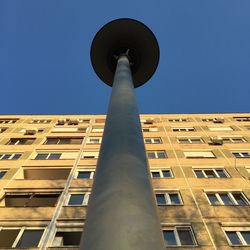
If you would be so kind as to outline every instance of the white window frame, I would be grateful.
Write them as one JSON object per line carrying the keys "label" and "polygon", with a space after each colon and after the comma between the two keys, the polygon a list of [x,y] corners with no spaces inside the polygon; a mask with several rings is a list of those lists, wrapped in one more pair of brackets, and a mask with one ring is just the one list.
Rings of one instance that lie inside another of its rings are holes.
{"label": "white window frame", "polygon": [[[95,145],[101,144],[102,140],[102,137],[88,137],[86,143],[86,144]],[[94,143],[89,140],[94,139],[98,140],[98,143]]]}
{"label": "white window frame", "polygon": [[172,127],[172,131],[175,132],[191,132],[195,131],[195,128],[193,127]]}
{"label": "white window frame", "polygon": [[104,127],[92,127],[91,132],[94,133],[103,133],[104,131]]}
{"label": "white window frame", "polygon": [[168,121],[171,122],[188,122],[191,121],[187,118],[169,118]]}
{"label": "white window frame", "polygon": [[[154,153],[155,157],[153,158],[147,158],[150,159],[164,159],[168,158],[167,154],[165,150],[159,150],[153,151],[155,150],[150,150],[146,152],[147,154],[150,153]],[[159,158],[158,153],[160,152],[164,152],[165,156],[164,158]]]}
{"label": "white window frame", "polygon": [[196,175],[195,171],[197,170],[202,171],[202,172],[204,176],[203,178],[213,179],[209,177],[208,177],[205,172],[206,170],[213,171],[216,177],[217,178],[222,179],[226,179],[224,178],[219,176],[219,174],[215,171],[220,170],[222,170],[227,177],[225,178],[230,178],[230,176],[226,170],[225,168],[193,168],[193,171],[196,178],[200,178]]}
{"label": "white window frame", "polygon": [[51,119],[34,119],[32,120],[28,123],[41,124],[47,124],[51,122]]}
{"label": "white window frame", "polygon": [[43,238],[45,235],[46,228],[44,227],[31,227],[27,226],[19,227],[14,227],[6,226],[8,227],[2,226],[0,227],[0,231],[4,229],[5,230],[10,230],[14,229],[15,231],[15,229],[20,230],[18,234],[17,235],[17,236],[12,245],[12,248],[16,248],[16,247],[22,236],[25,230],[43,230],[43,233],[38,244],[37,248],[39,248],[43,239]]}
{"label": "white window frame", "polygon": [[[1,155],[0,153],[0,160],[12,160],[15,156],[17,154],[21,154],[21,155],[20,157],[19,156],[19,160],[20,158],[22,155],[22,154],[23,153],[4,153]],[[10,154],[10,157],[7,159],[3,159],[4,156],[8,154]]]}
{"label": "white window frame", "polygon": [[[89,192],[70,192],[67,197],[65,205],[70,207],[73,206],[87,206],[88,204],[89,198],[91,193]],[[76,204],[70,205],[69,203],[71,195],[84,195],[84,196],[82,204]]]}
{"label": "white window frame", "polygon": [[[244,143],[248,141],[243,137],[241,136],[235,136],[233,137],[222,137],[223,141],[223,143]],[[233,141],[236,139],[240,139],[242,141],[238,142],[240,141]],[[230,141],[228,142],[223,140],[226,140],[225,139]]]}
{"label": "white window frame", "polygon": [[[198,137],[177,137],[177,140],[179,144],[203,144],[204,142],[202,138],[197,136]],[[188,141],[187,143],[183,143],[179,140],[184,139]],[[195,140],[199,139],[200,142],[199,143],[193,142],[193,139],[197,139]]]}
{"label": "white window frame", "polygon": [[[158,132],[158,127],[157,126],[154,126],[150,127],[143,127],[142,130],[144,133],[154,132]],[[148,129],[150,131],[143,131],[144,129]]]}
{"label": "white window frame", "polygon": [[241,122],[246,122],[250,121],[250,116],[245,116],[247,117],[233,117],[234,120]]}
{"label": "white window frame", "polygon": [[[231,205],[236,206],[246,206],[250,204],[248,199],[243,192],[228,192],[230,191],[226,192],[223,191],[219,192],[221,191],[215,192],[207,192],[209,191],[205,192],[207,199],[210,205],[216,206],[219,205],[228,206],[226,203],[225,205],[222,199],[221,200],[220,194],[227,194],[232,202],[233,204]],[[235,198],[234,199],[233,193],[240,193],[244,198],[247,204],[243,205],[238,204],[238,203]],[[221,204],[212,204],[209,199],[207,194],[214,194],[219,202]]]}
{"label": "white window frame", "polygon": [[[188,246],[190,247],[199,245],[197,243],[197,241],[194,234],[192,226],[190,224],[189,226],[185,225],[181,226],[181,225],[179,226],[174,226],[170,227],[164,226],[162,230],[163,231],[173,231],[174,233],[175,239],[177,244],[175,245],[165,245],[165,247],[177,247]],[[181,242],[180,237],[179,237],[177,229],[179,228],[189,228],[191,237],[192,237],[194,244],[195,245],[182,245]]]}
{"label": "white window frame", "polygon": [[[161,137],[151,137],[153,138],[149,137],[145,137],[147,138],[144,138],[144,143],[147,144],[162,144],[162,141]],[[150,142],[146,142],[146,140],[150,140]],[[159,140],[159,142],[155,141],[158,140]]]}
{"label": "white window frame", "polygon": [[[246,151],[248,150],[244,151],[239,151],[241,152],[237,151],[233,151],[232,153],[235,158],[250,158],[250,152],[250,151]],[[245,157],[243,154],[243,153],[247,153],[249,156],[249,157]],[[233,154],[235,153],[236,155],[236,153],[241,157],[237,157]]]}
{"label": "white window frame", "polygon": [[90,119],[86,119],[82,118],[83,119],[78,119],[78,122],[81,123],[86,123],[84,124],[89,123],[90,123]]}
{"label": "white window frame", "polygon": [[90,178],[85,178],[88,179],[93,179],[94,178],[95,170],[91,169],[77,169],[76,173],[75,174],[75,179],[81,180],[81,178],[77,178],[80,171],[81,172],[92,172],[90,174]]}
{"label": "white window frame", "polygon": [[[162,178],[166,178],[168,179],[173,178],[173,174],[171,169],[169,168],[167,169],[152,169],[150,170],[150,174],[152,179]],[[163,172],[164,171],[169,171],[171,176],[169,177],[164,177]],[[154,172],[158,172],[160,176],[161,177],[153,177],[152,173]]]}
{"label": "white window frame", "polygon": [[0,119],[0,124],[13,124],[17,122],[19,120],[17,119]]}
{"label": "white window frame", "polygon": [[[250,246],[250,244],[246,244],[248,243],[246,242],[241,234],[241,232],[250,232],[250,227],[223,227],[222,229],[224,233],[229,245],[232,246]],[[240,244],[232,244],[226,232],[232,232],[236,233],[238,237],[242,244],[238,245]]]}
{"label": "white window frame", "polygon": [[233,131],[234,129],[230,126],[209,126],[207,127],[211,132],[215,132],[228,131]]}
{"label": "white window frame", "polygon": [[[168,205],[174,206],[178,206],[183,205],[183,201],[181,195],[179,191],[165,191],[167,190],[163,191],[157,190],[155,191],[155,195],[156,205],[159,206],[170,206]],[[170,194],[177,194],[180,202],[180,204],[175,204],[171,203]],[[157,194],[164,195],[164,196],[166,203],[167,204],[158,204],[157,201],[156,196]]]}

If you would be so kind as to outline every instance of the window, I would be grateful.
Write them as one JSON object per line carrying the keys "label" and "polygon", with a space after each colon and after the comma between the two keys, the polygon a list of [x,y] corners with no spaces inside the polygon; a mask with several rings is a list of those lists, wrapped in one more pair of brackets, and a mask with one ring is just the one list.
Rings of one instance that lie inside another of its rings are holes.
{"label": "window", "polygon": [[146,144],[158,144],[162,143],[162,142],[161,138],[145,138],[144,141]]}
{"label": "window", "polygon": [[97,159],[99,154],[99,152],[95,151],[86,151],[82,153],[82,158],[85,159]]}
{"label": "window", "polygon": [[214,156],[213,152],[209,151],[185,151],[184,154],[186,158],[215,158],[215,154]]}
{"label": "window", "polygon": [[250,158],[250,152],[232,152],[233,155],[237,158]]}
{"label": "window", "polygon": [[93,127],[92,130],[93,133],[103,133],[104,129],[104,127]]}
{"label": "window", "polygon": [[172,128],[172,131],[175,132],[184,132],[195,131],[195,128],[193,127],[176,127]]}
{"label": "window", "polygon": [[53,169],[49,168],[42,168],[40,167],[36,169],[32,169],[28,168],[23,170],[23,179],[28,180],[63,180],[67,179],[71,169],[67,168]]}
{"label": "window", "polygon": [[0,133],[2,133],[7,130],[6,126],[5,128],[1,127],[3,128],[0,128]]}
{"label": "window", "polygon": [[67,159],[75,159],[77,157],[78,153],[79,152],[41,152],[37,153],[34,159],[37,160],[50,160]]}
{"label": "window", "polygon": [[248,141],[243,137],[222,137],[223,139],[223,143],[243,143]]}
{"label": "window", "polygon": [[224,118],[222,117],[218,117],[216,118],[203,118],[202,121],[205,122],[222,123],[224,122]]}
{"label": "window", "polygon": [[191,121],[189,119],[185,118],[174,118],[172,119],[168,119],[169,122],[186,122]]}
{"label": "window", "polygon": [[26,248],[39,247],[39,244],[41,240],[42,236],[44,232],[44,229],[38,228],[25,228],[27,227],[20,228],[2,227],[4,228],[0,228],[0,248]]}
{"label": "window", "polygon": [[234,120],[241,122],[249,122],[250,121],[250,117],[233,117]]}
{"label": "window", "polygon": [[32,144],[35,140],[34,138],[11,138],[7,143],[7,145],[28,145]]}
{"label": "window", "polygon": [[81,193],[69,194],[69,195],[67,203],[68,206],[86,206],[88,205],[89,195],[90,197],[90,192],[85,192],[87,193]]}
{"label": "window", "polygon": [[142,131],[145,132],[157,132],[158,130],[159,129],[155,126],[149,126],[151,127],[146,127],[142,128]]}
{"label": "window", "polygon": [[1,203],[3,205],[6,207],[51,207],[55,206],[60,195],[59,193],[7,193]]}
{"label": "window", "polygon": [[35,119],[31,121],[30,122],[30,123],[37,124],[41,123],[42,124],[46,124],[51,122],[51,120],[45,119]]}
{"label": "window", "polygon": [[163,169],[159,170],[151,170],[151,177],[154,178],[172,178],[173,176],[172,171],[169,169]]}
{"label": "window", "polygon": [[89,123],[90,121],[90,119],[78,119],[79,123]]}
{"label": "window", "polygon": [[53,137],[51,138],[47,138],[47,139],[44,144],[81,144],[83,139],[82,137],[80,138],[73,138],[61,137],[55,138],[57,137]]}
{"label": "window", "polygon": [[87,142],[85,143],[90,144],[100,144],[102,140],[102,138],[100,137],[89,137],[88,139],[87,137]]}
{"label": "window", "polygon": [[206,193],[208,199],[211,205],[249,205],[249,202],[242,192],[215,192],[217,193],[211,192],[212,193],[208,192],[209,193]]}
{"label": "window", "polygon": [[164,151],[147,151],[147,156],[149,159],[153,159],[157,158],[160,159],[167,158],[166,152]]}
{"label": "window", "polygon": [[51,132],[54,133],[84,133],[88,130],[87,129],[86,127],[57,127],[53,128]]}
{"label": "window", "polygon": [[237,229],[232,227],[230,228],[224,228],[224,231],[227,239],[230,245],[235,246],[250,246],[250,229],[248,228],[247,227],[244,231],[244,227]]}
{"label": "window", "polygon": [[0,124],[12,124],[17,123],[15,122],[19,119],[0,119]]}
{"label": "window", "polygon": [[4,154],[0,154],[0,160],[17,160],[21,157],[21,153],[6,153]]}
{"label": "window", "polygon": [[141,119],[141,123],[143,123],[145,125],[151,125],[155,122],[154,121],[153,119]]}
{"label": "window", "polygon": [[82,232],[78,229],[70,229],[70,231],[66,231],[62,229],[62,230],[59,229],[56,233],[53,242],[53,246],[56,247],[64,247],[62,246],[69,247],[75,247],[80,245],[80,241]]}
{"label": "window", "polygon": [[5,175],[7,172],[7,170],[0,170],[0,179],[2,179]]}
{"label": "window", "polygon": [[175,226],[177,227],[172,227],[168,229],[164,229],[163,232],[164,240],[165,242],[165,246],[196,246],[197,244],[191,227],[189,226]]}
{"label": "window", "polygon": [[211,131],[233,131],[233,128],[229,126],[218,126],[220,127],[216,126],[218,127],[209,127],[207,128]]}
{"label": "window", "polygon": [[198,178],[229,178],[229,175],[225,169],[194,169],[195,176]]}
{"label": "window", "polygon": [[177,137],[177,141],[181,144],[200,144],[205,142],[200,138],[198,137],[188,138],[183,138],[179,137],[178,139]]}
{"label": "window", "polygon": [[182,199],[181,201],[180,194],[177,192],[160,192],[155,194],[157,205],[181,205],[182,203]]}
{"label": "window", "polygon": [[94,175],[95,172],[92,170],[78,170],[77,173],[76,178],[79,179],[93,179]]}

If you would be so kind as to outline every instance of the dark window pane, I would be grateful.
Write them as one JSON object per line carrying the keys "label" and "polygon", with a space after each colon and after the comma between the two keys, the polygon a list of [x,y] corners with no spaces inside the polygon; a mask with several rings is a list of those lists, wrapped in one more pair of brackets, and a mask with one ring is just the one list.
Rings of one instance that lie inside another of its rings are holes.
{"label": "dark window pane", "polygon": [[208,178],[216,178],[216,176],[213,170],[204,170],[205,173]]}
{"label": "dark window pane", "polygon": [[145,139],[145,143],[152,143],[151,140],[152,139]]}
{"label": "dark window pane", "polygon": [[227,178],[228,177],[225,172],[224,170],[216,170],[217,174],[221,177],[219,178]]}
{"label": "dark window pane", "polygon": [[171,200],[171,204],[181,204],[181,202],[178,194],[169,194],[170,200]]}
{"label": "dark window pane", "polygon": [[25,207],[28,202],[30,198],[30,195],[18,195],[12,194],[14,195],[6,195],[4,199],[5,199],[5,206],[8,207]]}
{"label": "dark window pane", "polygon": [[28,202],[26,206],[29,207],[52,207],[56,205],[59,195],[60,194],[35,194]]}
{"label": "dark window pane", "polygon": [[204,175],[202,171],[200,170],[196,170],[194,171],[198,179],[199,178],[204,178]]}
{"label": "dark window pane", "polygon": [[53,138],[48,138],[46,142],[44,143],[47,144],[57,144],[58,143],[58,139],[57,138],[53,139],[55,138],[51,139]]}
{"label": "dark window pane", "polygon": [[12,160],[18,160],[21,156],[21,154],[14,154],[14,157],[13,155]]}
{"label": "dark window pane", "polygon": [[248,152],[244,153],[245,152],[242,153],[245,158],[250,158],[250,154]]}
{"label": "dark window pane", "polygon": [[155,153],[153,152],[148,152],[147,155],[149,159],[157,158],[155,156]]}
{"label": "dark window pane", "polygon": [[11,154],[5,154],[2,158],[2,160],[8,160],[11,156]]}
{"label": "dark window pane", "polygon": [[161,139],[159,138],[155,138],[154,141],[154,143],[160,144],[161,143]]}
{"label": "dark window pane", "polygon": [[172,177],[171,172],[170,170],[162,170],[163,176],[166,178]]}
{"label": "dark window pane", "polygon": [[244,196],[240,193],[233,193],[233,196],[239,205],[248,205],[248,204]]}
{"label": "dark window pane", "polygon": [[163,152],[157,152],[158,158],[163,159],[161,158],[166,158],[166,156],[165,152],[161,151]]}
{"label": "dark window pane", "polygon": [[232,245],[241,245],[242,244],[236,233],[237,232],[228,232],[230,231],[226,232],[227,236],[229,239]]}
{"label": "dark window pane", "polygon": [[191,230],[188,228],[178,228],[177,231],[180,239],[181,245],[195,245],[193,238],[191,234]]}
{"label": "dark window pane", "polygon": [[37,160],[43,160],[47,158],[48,154],[36,154],[38,155],[34,158]]}
{"label": "dark window pane", "polygon": [[69,205],[82,205],[84,197],[84,194],[72,194],[70,197],[68,204]]}
{"label": "dark window pane", "polygon": [[220,194],[220,196],[222,200],[225,205],[233,205],[233,203],[231,199],[229,198],[228,194]]}
{"label": "dark window pane", "polygon": [[7,171],[0,171],[0,179],[3,178]]}
{"label": "dark window pane", "polygon": [[220,204],[215,194],[207,194],[207,198],[208,197],[211,204],[215,205],[219,205]]}
{"label": "dark window pane", "polygon": [[0,247],[2,248],[7,247],[11,248],[20,230],[18,229],[4,229],[0,231]]}
{"label": "dark window pane", "polygon": [[155,178],[160,178],[160,172],[158,172],[152,171],[154,172],[150,172],[152,173],[152,177]]}
{"label": "dark window pane", "polygon": [[176,246],[177,244],[175,237],[174,232],[173,230],[165,230],[163,231],[164,241],[166,246]]}
{"label": "dark window pane", "polygon": [[49,159],[53,160],[60,159],[61,153],[53,153],[49,155]]}
{"label": "dark window pane", "polygon": [[91,174],[91,172],[89,171],[83,171],[85,172],[82,171],[80,172],[78,172],[77,180],[78,179],[89,179]]}
{"label": "dark window pane", "polygon": [[156,194],[156,198],[158,206],[159,205],[166,205],[166,201],[165,196],[164,194]]}
{"label": "dark window pane", "polygon": [[58,139],[58,144],[71,144],[71,142],[69,138],[60,138],[62,139]]}
{"label": "dark window pane", "polygon": [[250,245],[250,231],[242,231],[241,234],[248,245]]}
{"label": "dark window pane", "polygon": [[78,246],[80,244],[81,234],[83,233],[79,232],[57,232],[55,237],[58,238],[62,238],[62,246]]}
{"label": "dark window pane", "polygon": [[37,247],[39,243],[43,233],[43,230],[25,230],[22,236],[17,245],[17,247],[24,248],[33,247]]}

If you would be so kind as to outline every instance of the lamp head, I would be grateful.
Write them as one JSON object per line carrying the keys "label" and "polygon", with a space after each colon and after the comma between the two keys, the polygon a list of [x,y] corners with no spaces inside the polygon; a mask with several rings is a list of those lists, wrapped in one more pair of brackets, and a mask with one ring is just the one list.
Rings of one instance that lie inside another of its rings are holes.
{"label": "lamp head", "polygon": [[126,18],[117,19],[110,22],[103,26],[97,33],[93,40],[91,47],[91,60],[93,68],[100,79],[110,86],[112,86],[117,63],[117,59],[121,54],[128,53],[129,59],[131,63],[131,70],[133,78],[134,87],[139,87],[149,80],[154,73],[158,65],[159,59],[159,47],[156,38],[150,29],[145,25],[137,20]]}

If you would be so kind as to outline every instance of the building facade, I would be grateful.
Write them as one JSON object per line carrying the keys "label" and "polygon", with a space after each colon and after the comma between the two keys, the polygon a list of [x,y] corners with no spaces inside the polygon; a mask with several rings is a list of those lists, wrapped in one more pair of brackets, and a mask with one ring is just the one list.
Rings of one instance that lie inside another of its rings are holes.
{"label": "building facade", "polygon": [[[149,114],[141,115],[141,121],[155,196],[155,201],[158,206],[166,248],[191,249],[250,249],[250,113],[230,114]],[[9,249],[13,248],[48,249],[78,249],[88,203],[105,122],[105,115],[16,115],[16,116],[0,116],[0,248]]]}

